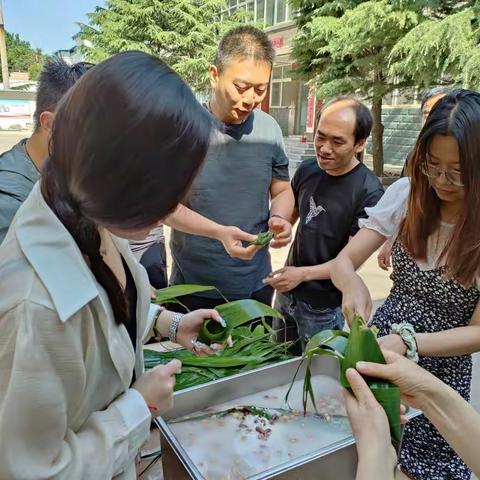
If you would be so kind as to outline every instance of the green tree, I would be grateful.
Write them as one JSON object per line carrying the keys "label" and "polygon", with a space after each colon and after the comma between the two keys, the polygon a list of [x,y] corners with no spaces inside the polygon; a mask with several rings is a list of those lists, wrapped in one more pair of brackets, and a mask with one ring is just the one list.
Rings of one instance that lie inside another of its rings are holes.
{"label": "green tree", "polygon": [[407,7],[406,2],[381,0],[373,1],[320,1],[290,0],[299,11],[297,19],[299,31],[294,41],[294,55],[299,65],[297,72],[307,79],[314,79],[319,97],[325,98],[340,94],[356,94],[371,101],[374,124],[372,132],[372,148],[374,171],[380,177],[383,173],[383,126],[381,120],[382,102],[384,97],[396,88],[402,88],[412,85],[407,80],[390,76],[388,70],[389,57],[397,42],[424,19],[417,8]]}
{"label": "green tree", "polygon": [[86,48],[85,53],[88,59],[95,62],[101,61],[116,53],[132,49],[144,51],[155,55],[162,59],[174,69],[198,92],[205,92],[209,89],[208,68],[214,58],[219,39],[227,30],[246,21],[246,14],[239,13],[221,20],[220,11],[227,6],[225,0],[107,0],[105,7],[96,7],[94,12],[88,15],[89,25],[81,24],[80,37],[92,43],[92,48]]}
{"label": "green tree", "polygon": [[400,75],[420,86],[427,86],[439,84],[456,84],[475,89],[480,88],[480,52],[479,7],[478,2],[471,1],[455,2],[440,2],[438,11],[430,15],[427,20],[412,30],[400,40],[392,51],[390,71],[391,75]]}
{"label": "green tree", "polygon": [[22,40],[18,34],[12,34],[6,31],[7,61],[8,59],[9,72],[15,71],[22,72],[30,72],[30,80],[36,80],[46,58],[40,49],[34,49],[29,42]]}

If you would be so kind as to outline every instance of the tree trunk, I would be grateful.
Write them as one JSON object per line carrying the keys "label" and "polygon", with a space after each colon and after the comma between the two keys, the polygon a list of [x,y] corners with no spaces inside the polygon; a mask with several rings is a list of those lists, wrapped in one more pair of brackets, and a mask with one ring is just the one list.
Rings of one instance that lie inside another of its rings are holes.
{"label": "tree trunk", "polygon": [[382,114],[382,97],[374,95],[372,102],[372,114],[373,118],[372,139],[372,145],[373,167],[375,174],[379,177],[383,176],[384,159],[383,158],[383,137],[384,127],[382,123],[381,112]]}

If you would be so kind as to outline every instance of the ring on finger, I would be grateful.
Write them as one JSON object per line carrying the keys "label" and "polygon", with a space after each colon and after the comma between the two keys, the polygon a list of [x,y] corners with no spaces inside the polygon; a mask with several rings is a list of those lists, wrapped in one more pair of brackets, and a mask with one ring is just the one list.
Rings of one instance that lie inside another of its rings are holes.
{"label": "ring on finger", "polygon": [[197,348],[201,348],[204,344],[201,342],[200,342],[197,340],[192,339],[191,341],[192,347],[195,351]]}

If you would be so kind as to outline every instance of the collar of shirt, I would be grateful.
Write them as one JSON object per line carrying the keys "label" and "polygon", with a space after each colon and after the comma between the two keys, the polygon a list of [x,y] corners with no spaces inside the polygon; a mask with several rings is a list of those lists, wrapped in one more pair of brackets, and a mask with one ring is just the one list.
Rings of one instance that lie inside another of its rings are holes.
{"label": "collar of shirt", "polygon": [[[15,232],[21,249],[47,290],[63,323],[99,295],[98,286],[95,279],[74,239],[49,207],[43,198],[38,181],[21,209],[21,215],[18,215],[15,224]],[[128,242],[112,236],[113,241],[124,258],[134,277],[135,282],[138,286],[140,281],[145,282],[144,278],[140,279],[138,266],[128,251]]]}

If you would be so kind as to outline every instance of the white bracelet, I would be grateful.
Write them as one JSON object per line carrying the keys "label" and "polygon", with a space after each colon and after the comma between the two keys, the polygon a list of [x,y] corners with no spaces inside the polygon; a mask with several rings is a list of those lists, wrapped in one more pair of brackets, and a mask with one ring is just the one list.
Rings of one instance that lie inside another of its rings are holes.
{"label": "white bracelet", "polygon": [[176,343],[176,337],[179,324],[181,320],[184,316],[184,314],[176,312],[173,312],[173,318],[171,323],[169,327],[168,336],[170,340],[171,341],[175,343]]}

